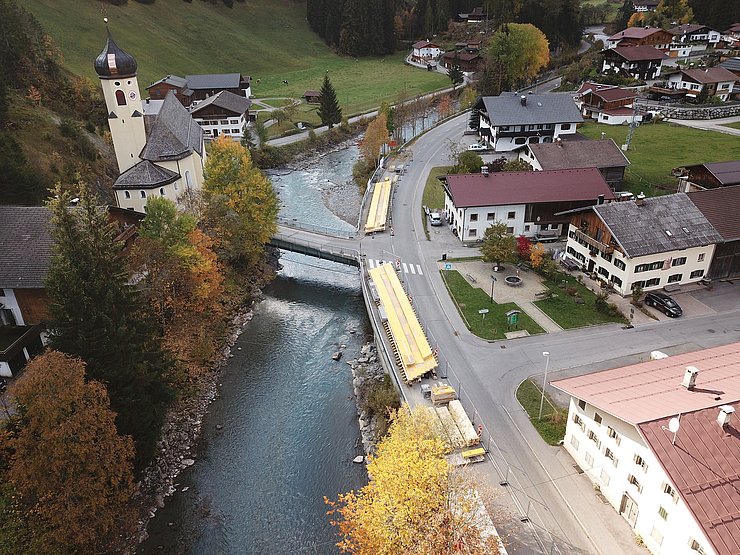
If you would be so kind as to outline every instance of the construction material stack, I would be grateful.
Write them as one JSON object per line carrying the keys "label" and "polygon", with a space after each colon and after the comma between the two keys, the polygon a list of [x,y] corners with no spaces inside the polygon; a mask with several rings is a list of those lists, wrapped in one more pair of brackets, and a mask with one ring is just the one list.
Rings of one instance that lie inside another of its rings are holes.
{"label": "construction material stack", "polygon": [[447,384],[439,384],[431,388],[431,397],[432,403],[435,407],[447,404],[457,398],[455,389]]}
{"label": "construction material stack", "polygon": [[465,441],[466,446],[471,447],[480,444],[480,439],[474,428],[463,407],[459,400],[452,400],[448,406],[449,412],[461,434]]}

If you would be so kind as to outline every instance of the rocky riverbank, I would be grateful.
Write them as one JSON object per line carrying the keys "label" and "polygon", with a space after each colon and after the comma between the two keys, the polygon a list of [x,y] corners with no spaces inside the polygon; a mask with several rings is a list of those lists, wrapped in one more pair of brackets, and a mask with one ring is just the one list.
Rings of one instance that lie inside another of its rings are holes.
{"label": "rocky riverbank", "polygon": [[346,361],[351,369],[353,377],[353,388],[356,402],[363,447],[365,455],[374,454],[379,439],[377,434],[378,424],[378,416],[370,414],[366,407],[366,399],[373,381],[383,382],[385,372],[378,360],[374,343],[368,343],[363,346],[357,359]]}

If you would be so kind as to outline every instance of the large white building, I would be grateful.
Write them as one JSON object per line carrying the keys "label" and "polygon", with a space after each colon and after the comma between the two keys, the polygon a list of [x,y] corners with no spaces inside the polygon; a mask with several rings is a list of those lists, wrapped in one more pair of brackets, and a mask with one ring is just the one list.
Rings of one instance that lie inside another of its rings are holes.
{"label": "large white building", "polygon": [[473,108],[479,115],[479,123],[478,132],[482,143],[499,152],[511,151],[529,144],[544,142],[549,143],[562,136],[576,134],[577,124],[584,121],[571,93],[524,94],[504,92],[497,96],[480,97]]}
{"label": "large white building", "polygon": [[556,239],[563,233],[563,225],[569,221],[569,217],[555,216],[560,212],[614,199],[613,193],[597,168],[582,168],[581,169],[551,170],[532,172],[508,172],[447,175],[444,180],[445,213],[452,230],[462,242],[474,242],[482,240],[486,229],[495,223],[505,222],[509,234],[545,239]]}
{"label": "large white building", "polygon": [[113,40],[109,33],[105,47],[95,60],[94,67],[100,79],[108,113],[108,120],[120,173],[113,186],[118,207],[145,212],[147,200],[153,196],[166,197],[175,202],[190,191],[199,191],[202,187],[206,153],[203,140],[203,131],[171,91],[167,94],[157,115],[145,125],[145,117],[137,80],[137,63],[134,57],[122,50]]}
{"label": "large white building", "polygon": [[740,406],[740,342],[729,345],[551,382],[552,386],[571,396],[564,445],[578,467],[593,483],[598,492],[625,518],[648,549],[656,555],[737,555],[740,551],[740,422],[735,412]]}
{"label": "large white building", "polygon": [[570,221],[565,257],[577,261],[588,273],[595,273],[600,280],[611,285],[619,294],[628,295],[635,288],[651,290],[701,281],[708,273],[716,245],[723,241],[722,237],[684,192],[659,197],[597,205],[581,210],[574,210]]}

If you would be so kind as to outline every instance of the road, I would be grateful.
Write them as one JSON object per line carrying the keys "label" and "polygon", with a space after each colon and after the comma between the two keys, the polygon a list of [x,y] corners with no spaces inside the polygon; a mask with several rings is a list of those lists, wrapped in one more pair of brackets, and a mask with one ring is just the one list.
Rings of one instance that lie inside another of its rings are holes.
{"label": "road", "polygon": [[[508,535],[511,553],[593,553],[612,555],[644,553],[636,545],[628,525],[612,508],[598,500],[590,483],[572,467],[572,461],[564,450],[544,445],[515,399],[515,390],[521,381],[544,370],[543,350],[550,352],[551,378],[619,366],[645,358],[650,351],[658,349],[673,353],[699,349],[740,340],[740,308],[737,304],[738,295],[730,295],[736,306],[720,315],[637,326],[629,331],[610,325],[489,344],[469,332],[447,294],[438,270],[441,246],[434,241],[427,241],[422,223],[421,200],[426,177],[432,167],[447,164],[448,140],[460,141],[467,119],[466,115],[441,124],[420,137],[411,148],[412,156],[395,192],[392,210],[394,236],[386,233],[363,239],[361,249],[370,258],[390,260],[393,256],[405,263],[418,265],[424,273],[405,276],[406,285],[432,344],[439,347],[441,367],[447,368],[450,381],[459,388],[466,408],[474,407],[476,424],[482,421],[490,437],[492,466],[486,465],[489,481],[497,491],[504,517],[495,519]],[[495,484],[505,479],[512,485],[503,488]],[[529,516],[527,524],[519,522],[520,513]]]}

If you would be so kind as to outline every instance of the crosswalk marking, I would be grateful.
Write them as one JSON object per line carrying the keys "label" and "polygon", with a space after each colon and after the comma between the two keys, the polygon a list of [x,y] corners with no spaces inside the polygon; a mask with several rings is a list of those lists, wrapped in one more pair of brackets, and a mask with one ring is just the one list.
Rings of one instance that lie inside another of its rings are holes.
{"label": "crosswalk marking", "polygon": [[[423,275],[422,267],[418,264],[408,263],[402,262],[401,265],[404,274]],[[368,258],[367,260],[367,264],[370,269],[372,269],[381,265],[389,263],[394,265],[396,268],[396,263],[383,260],[372,259]]]}

